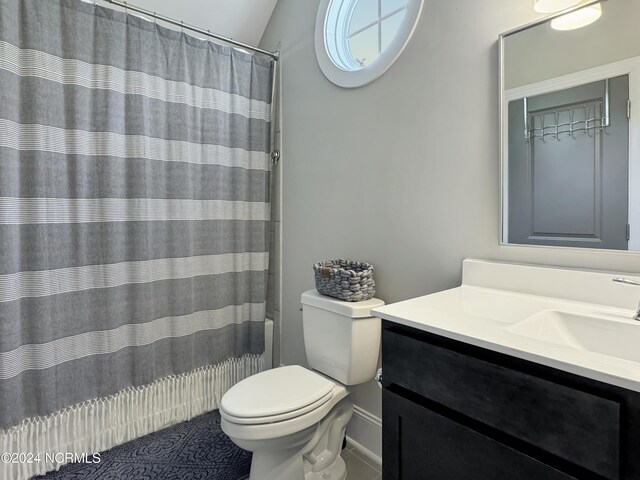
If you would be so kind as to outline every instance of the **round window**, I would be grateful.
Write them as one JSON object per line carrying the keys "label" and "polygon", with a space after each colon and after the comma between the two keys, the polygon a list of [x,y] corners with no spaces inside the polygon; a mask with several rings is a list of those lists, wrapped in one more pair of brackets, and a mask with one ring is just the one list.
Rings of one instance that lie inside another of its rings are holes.
{"label": "round window", "polygon": [[369,83],[384,73],[398,57],[408,42],[417,24],[424,0],[321,0],[317,16],[315,38],[316,55],[321,69],[330,81],[342,87],[357,87]]}

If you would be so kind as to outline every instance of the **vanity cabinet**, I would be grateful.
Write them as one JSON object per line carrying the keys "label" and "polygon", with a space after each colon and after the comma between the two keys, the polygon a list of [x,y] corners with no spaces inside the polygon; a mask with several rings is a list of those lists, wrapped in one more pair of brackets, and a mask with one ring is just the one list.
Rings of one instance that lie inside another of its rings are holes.
{"label": "vanity cabinet", "polygon": [[640,394],[562,371],[387,321],[383,321],[383,467],[385,480],[471,480],[640,479]]}

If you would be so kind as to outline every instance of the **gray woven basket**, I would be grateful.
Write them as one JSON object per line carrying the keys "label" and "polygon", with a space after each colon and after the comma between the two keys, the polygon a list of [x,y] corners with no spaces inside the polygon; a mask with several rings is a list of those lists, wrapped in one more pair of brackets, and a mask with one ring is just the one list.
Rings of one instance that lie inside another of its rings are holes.
{"label": "gray woven basket", "polygon": [[341,259],[336,259],[317,263],[313,265],[316,288],[319,293],[346,301],[351,302],[361,301],[371,299],[375,294],[375,284],[373,276],[373,266],[369,263],[353,261]]}

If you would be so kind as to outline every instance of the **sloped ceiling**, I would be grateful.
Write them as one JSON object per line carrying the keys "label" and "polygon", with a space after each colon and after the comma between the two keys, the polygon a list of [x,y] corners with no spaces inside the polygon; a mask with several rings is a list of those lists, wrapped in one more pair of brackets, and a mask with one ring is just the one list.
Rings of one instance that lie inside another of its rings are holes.
{"label": "sloped ceiling", "polygon": [[257,46],[260,41],[275,6],[278,0],[130,0],[129,3],[140,7],[184,22],[242,42]]}

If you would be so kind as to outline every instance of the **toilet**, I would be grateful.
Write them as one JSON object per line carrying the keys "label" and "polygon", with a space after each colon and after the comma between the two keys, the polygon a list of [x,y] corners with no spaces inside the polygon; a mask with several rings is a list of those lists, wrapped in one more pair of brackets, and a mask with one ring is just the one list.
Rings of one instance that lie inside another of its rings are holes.
{"label": "toilet", "polygon": [[377,298],[359,302],[346,302],[322,295],[314,289],[301,295],[304,339],[309,369],[296,365],[280,367],[253,375],[232,387],[222,398],[220,409],[222,429],[236,445],[253,453],[249,480],[342,480],[346,478],[346,468],[341,453],[346,426],[352,416],[353,404],[349,395],[348,386],[361,384],[373,379],[377,367],[380,343],[380,319],[371,316],[371,310],[385,304]]}

